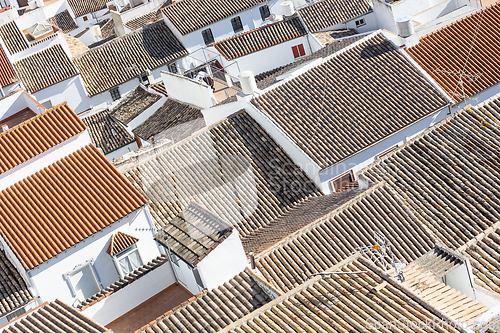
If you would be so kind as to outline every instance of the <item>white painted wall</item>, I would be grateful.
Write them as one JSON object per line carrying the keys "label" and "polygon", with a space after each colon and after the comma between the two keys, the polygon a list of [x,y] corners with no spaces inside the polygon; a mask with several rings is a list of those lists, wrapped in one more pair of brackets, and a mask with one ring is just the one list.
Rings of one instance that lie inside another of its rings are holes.
{"label": "white painted wall", "polygon": [[178,262],[179,266],[172,263],[172,267],[175,271],[177,277],[177,281],[187,289],[194,295],[195,295],[204,289],[197,284],[191,268],[190,266],[181,259]]}
{"label": "white painted wall", "polygon": [[160,253],[157,245],[153,238],[153,225],[146,215],[147,204],[118,221],[91,236],[67,250],[43,263],[28,272],[40,295],[43,301],[52,301],[56,298],[59,298],[65,302],[73,306],[77,305],[79,301],[73,296],[63,274],[72,271],[77,265],[81,264],[90,259],[94,259],[94,267],[101,280],[101,287],[106,287],[118,280],[119,276],[117,272],[111,256],[106,253],[106,251],[110,241],[111,235],[119,231],[138,237],[139,241],[136,244],[140,254],[143,264],[148,262],[157,257]]}
{"label": "white painted wall", "polygon": [[232,234],[220,244],[201,261],[197,266],[205,287],[210,290],[219,286],[228,281],[236,275],[243,271],[248,266],[248,262],[237,229],[233,229]]}
{"label": "white painted wall", "polygon": [[497,303],[497,305],[481,315],[480,317],[474,320],[474,324],[472,327],[468,327],[467,330],[468,333],[487,333],[493,331],[497,331],[500,326],[500,307]]}
{"label": "white painted wall", "polygon": [[31,175],[52,164],[66,156],[82,148],[91,143],[91,140],[87,130],[84,131],[57,145],[38,155],[0,175],[0,191],[14,184]]}
{"label": "white painted wall", "polygon": [[171,266],[170,262],[167,262],[123,288],[84,310],[81,313],[86,316],[102,325],[106,325],[118,318],[157,294],[176,282],[176,279]]}
{"label": "white painted wall", "polygon": [[472,299],[476,299],[473,287],[473,277],[469,262],[465,262],[465,263],[461,265],[445,275],[442,282],[463,294]]}
{"label": "white painted wall", "polygon": [[[293,54],[292,47],[301,44],[304,46],[306,56],[313,52],[308,39],[308,34],[264,49],[229,61],[223,58],[223,65],[230,76],[237,77],[240,72],[249,70],[257,74],[271,70],[281,66],[288,65],[296,60]],[[227,66],[234,61],[237,62],[238,66]],[[215,48],[209,48],[215,51]]]}
{"label": "white painted wall", "polygon": [[11,9],[0,13],[0,25],[2,25],[4,24],[12,21],[19,17],[18,13],[16,9]]}
{"label": "white painted wall", "polygon": [[475,299],[479,302],[491,308],[495,307],[500,305],[500,296],[498,293],[487,290],[482,287],[475,284],[474,283],[475,295]]}
{"label": "white painted wall", "polygon": [[42,113],[45,109],[41,105],[31,98],[29,96],[25,91],[20,90],[12,95],[0,100],[0,121],[11,116],[28,107],[37,114]]}
{"label": "white painted wall", "polygon": [[134,141],[131,143],[126,145],[106,154],[105,157],[111,162],[117,159],[130,152],[137,150],[138,148],[136,141]]}
{"label": "white painted wall", "polygon": [[209,108],[217,103],[214,97],[212,89],[204,82],[199,82],[182,75],[174,74],[164,71],[161,74],[163,82],[169,98],[196,106],[200,108]]}
{"label": "white painted wall", "polygon": [[89,109],[90,107],[89,101],[81,79],[79,75],[77,75],[65,80],[45,88],[33,94],[40,103],[44,103],[49,100],[51,101],[53,106],[65,102],[73,109],[75,113],[79,113]]}

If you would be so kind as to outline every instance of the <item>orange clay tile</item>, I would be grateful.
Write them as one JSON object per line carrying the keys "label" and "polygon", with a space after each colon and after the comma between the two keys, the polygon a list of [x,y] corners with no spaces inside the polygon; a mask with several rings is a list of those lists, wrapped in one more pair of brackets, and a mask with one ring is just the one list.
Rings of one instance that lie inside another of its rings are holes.
{"label": "orange clay tile", "polygon": [[13,69],[12,65],[8,59],[3,48],[0,45],[0,85],[2,88],[7,86],[17,81],[17,77]]}
{"label": "orange clay tile", "polygon": [[[500,81],[500,26],[498,22],[500,18],[500,1],[421,38],[420,43],[407,50],[410,55],[443,89],[456,103],[467,97],[472,96]],[[460,73],[462,73],[463,90],[460,81]]]}
{"label": "orange clay tile", "polygon": [[[146,201],[93,145],[88,145],[8,188],[0,192],[0,231],[26,269],[31,269],[64,251],[144,205]],[[68,133],[56,133],[48,136],[50,141],[57,141]],[[60,122],[67,124],[67,117],[61,117]],[[46,128],[51,129],[49,121]],[[67,131],[71,132],[70,128],[66,127]]]}
{"label": "orange clay tile", "polygon": [[110,255],[113,256],[129,247],[139,241],[139,239],[138,238],[131,235],[126,234],[122,232],[118,231],[118,233],[111,236],[111,240],[107,250],[106,252]]}
{"label": "orange clay tile", "polygon": [[0,174],[5,172],[23,163],[40,154],[85,130],[85,126],[75,113],[64,103],[42,113],[4,132],[0,133]]}

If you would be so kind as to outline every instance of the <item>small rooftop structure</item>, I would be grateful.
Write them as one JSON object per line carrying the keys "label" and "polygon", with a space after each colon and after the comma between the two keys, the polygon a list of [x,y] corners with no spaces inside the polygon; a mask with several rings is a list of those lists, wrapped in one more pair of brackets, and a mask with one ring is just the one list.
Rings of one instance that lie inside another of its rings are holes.
{"label": "small rooftop structure", "polygon": [[54,16],[48,19],[47,21],[50,22],[59,28],[64,32],[62,33],[67,33],[74,30],[78,28],[74,20],[71,16],[68,10],[67,9],[63,11],[58,13]]}
{"label": "small rooftop structure", "polygon": [[47,36],[53,33],[57,28],[52,23],[45,21],[41,21],[43,22],[38,22],[34,24],[26,29],[28,40],[36,40]]}

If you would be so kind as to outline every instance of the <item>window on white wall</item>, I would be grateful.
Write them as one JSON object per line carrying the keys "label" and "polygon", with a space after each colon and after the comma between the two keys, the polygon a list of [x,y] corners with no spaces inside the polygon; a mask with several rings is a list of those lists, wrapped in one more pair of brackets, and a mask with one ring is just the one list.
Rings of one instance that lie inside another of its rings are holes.
{"label": "window on white wall", "polygon": [[128,274],[132,272],[141,266],[142,266],[142,260],[135,244],[115,256],[115,262],[117,266],[117,269],[121,277],[123,277]]}
{"label": "window on white wall", "polygon": [[119,88],[117,87],[111,90],[110,91],[111,96],[113,101],[115,101],[121,98],[121,93],[120,95]]}
{"label": "window on white wall", "polygon": [[214,38],[212,32],[210,28],[207,29],[202,31],[202,36],[206,45],[210,44],[214,42]]}
{"label": "window on white wall", "polygon": [[231,23],[233,28],[234,33],[236,33],[244,30],[243,27],[241,19],[239,16],[238,16],[231,19]]}
{"label": "window on white wall", "polygon": [[362,26],[366,25],[365,19],[358,19],[360,20],[356,20],[355,23],[357,28]]}
{"label": "window on white wall", "polygon": [[73,270],[64,274],[64,276],[70,288],[72,295],[79,300],[82,301],[95,294],[100,291],[100,283],[98,275],[93,266],[93,260],[89,260],[84,263],[76,266]]}
{"label": "window on white wall", "polygon": [[177,66],[176,63],[172,63],[168,65],[168,69],[170,73],[177,74],[178,72]]}
{"label": "window on white wall", "polygon": [[268,19],[270,15],[270,10],[268,6],[266,5],[259,7],[259,11],[262,19],[264,21]]}
{"label": "window on white wall", "polygon": [[194,267],[192,270],[194,276],[197,284],[199,286],[202,288],[204,288],[204,286],[201,277],[197,268],[198,267]]}
{"label": "window on white wall", "polygon": [[300,45],[294,46],[292,47],[292,51],[295,59],[299,58],[303,56],[305,56],[305,50],[303,44],[298,44]]}
{"label": "window on white wall", "polygon": [[52,104],[51,100],[48,100],[42,103],[40,104],[47,109],[48,109],[52,108]]}

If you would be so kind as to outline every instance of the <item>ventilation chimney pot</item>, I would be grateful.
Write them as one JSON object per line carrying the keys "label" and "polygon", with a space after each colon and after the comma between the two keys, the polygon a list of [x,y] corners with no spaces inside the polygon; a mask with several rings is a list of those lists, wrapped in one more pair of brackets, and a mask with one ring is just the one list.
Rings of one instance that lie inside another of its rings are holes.
{"label": "ventilation chimney pot", "polygon": [[412,22],[412,15],[403,15],[405,16],[398,17],[396,20],[396,24],[398,32],[398,35],[403,38],[405,38],[409,37],[414,34],[414,30]]}
{"label": "ventilation chimney pot", "polygon": [[295,12],[293,2],[291,1],[284,1],[281,5],[283,13],[283,15],[287,17],[290,16],[294,15]]}
{"label": "ventilation chimney pot", "polygon": [[237,76],[240,80],[241,86],[244,94],[246,95],[250,95],[254,94],[257,90],[256,79],[255,81],[254,73],[251,71],[243,71]]}

